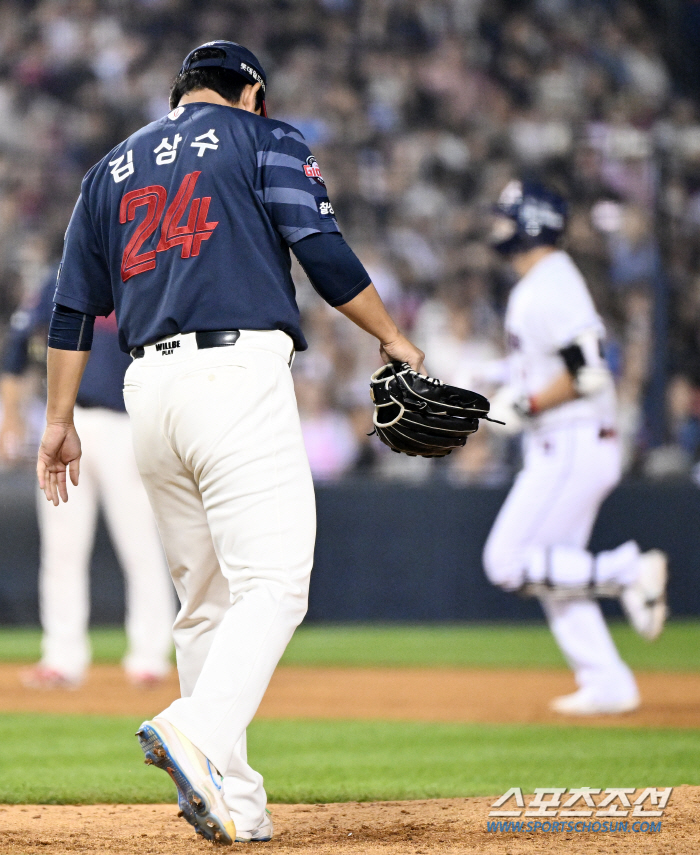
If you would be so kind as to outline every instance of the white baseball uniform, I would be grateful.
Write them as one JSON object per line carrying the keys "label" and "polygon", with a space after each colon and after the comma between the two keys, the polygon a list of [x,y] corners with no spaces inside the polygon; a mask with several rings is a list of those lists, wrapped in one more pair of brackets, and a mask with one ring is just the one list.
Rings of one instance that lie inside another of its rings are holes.
{"label": "white baseball uniform", "polygon": [[[605,701],[625,700],[637,694],[634,676],[618,654],[596,600],[583,597],[566,598],[566,592],[594,585],[627,585],[635,582],[639,569],[639,548],[632,540],[611,551],[593,555],[586,548],[600,505],[621,478],[621,455],[615,429],[616,404],[612,382],[594,394],[558,406],[526,420],[524,441],[524,465],[496,520],[484,549],[484,566],[490,582],[512,592],[530,583],[550,585],[553,594],[540,597],[551,629],[574,673],[579,687],[586,688]],[[505,321],[509,352],[509,381],[516,395],[529,396],[539,393],[566,369],[560,350],[571,345],[581,334],[595,332],[601,339],[605,331],[581,274],[565,251],[554,251],[539,262],[515,285],[509,297]]]}

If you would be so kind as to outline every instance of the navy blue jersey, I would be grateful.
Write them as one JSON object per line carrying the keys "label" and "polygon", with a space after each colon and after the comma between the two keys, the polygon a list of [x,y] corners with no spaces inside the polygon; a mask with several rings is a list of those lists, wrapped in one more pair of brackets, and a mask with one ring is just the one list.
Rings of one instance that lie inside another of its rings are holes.
{"label": "navy blue jersey", "polygon": [[[83,407],[101,407],[117,411],[125,411],[122,389],[125,372],[132,359],[119,349],[116,320],[113,314],[106,318],[98,318],[95,325],[91,355],[83,375],[76,402]],[[30,341],[41,342],[41,360],[45,359],[46,337],[53,309],[56,278],[56,269],[54,269],[41,290],[33,299],[14,313],[3,353],[2,368],[3,372],[19,375],[26,370],[30,358]]]}
{"label": "navy blue jersey", "polygon": [[145,127],[123,142],[87,173],[68,228],[55,302],[94,315],[116,314],[123,351],[178,333],[226,329],[285,330],[299,350],[306,349],[291,275],[289,247],[306,236],[339,230],[320,170],[299,132],[289,125],[229,106],[192,103]]}

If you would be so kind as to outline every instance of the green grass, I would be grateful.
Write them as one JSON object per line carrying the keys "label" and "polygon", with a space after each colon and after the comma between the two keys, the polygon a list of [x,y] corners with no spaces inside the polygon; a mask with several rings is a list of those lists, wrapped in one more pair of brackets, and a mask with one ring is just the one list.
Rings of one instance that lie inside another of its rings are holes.
{"label": "green grass", "polygon": [[[541,786],[669,786],[700,783],[700,733],[692,730],[387,722],[260,720],[249,729],[250,761],[264,774],[271,801],[312,802],[496,795],[515,785],[529,791]],[[133,735],[140,721],[132,718],[0,714],[0,803],[174,802],[174,789],[166,775],[143,765],[141,752]],[[286,664],[360,666],[562,667],[564,663],[545,625],[464,625],[304,626],[297,632],[283,660]],[[650,646],[619,622],[612,625],[613,634],[624,657],[635,669],[700,671],[700,621],[672,621],[661,639]],[[31,661],[39,657],[39,630],[0,628],[0,661]],[[121,629],[103,628],[91,632],[95,661],[119,662],[126,646]]]}
{"label": "green grass", "polygon": [[[296,633],[286,652],[282,663],[300,665],[503,667],[528,668],[566,667],[562,656],[545,624],[470,624],[453,625],[366,625],[302,626]],[[611,623],[612,634],[623,656],[633,669],[654,670],[700,671],[700,620],[670,621],[662,637],[652,644],[642,640],[625,622],[617,621]]]}
{"label": "green grass", "polygon": [[[249,730],[250,761],[263,773],[271,801],[296,803],[359,800],[384,800],[500,794],[513,785],[531,793],[536,786],[673,786],[683,784],[700,784],[700,736],[697,732],[647,729],[397,723],[390,722],[296,721],[256,721]],[[165,774],[145,766],[133,733],[140,722],[134,718],[33,715],[0,715],[0,803],[89,803],[174,801],[174,788]]]}
{"label": "green grass", "polygon": [[[455,625],[303,625],[295,635],[283,659],[283,664],[341,666],[426,666],[539,668],[566,666],[545,624],[470,624]],[[623,657],[635,670],[700,671],[700,620],[676,620],[670,622],[661,638],[652,644],[641,639],[624,622],[612,622],[611,629]],[[0,661],[10,662],[31,661],[39,657],[40,633],[34,628],[0,628]],[[91,632],[95,660],[99,662],[118,662],[123,655],[125,644],[123,632],[115,628],[99,628]]]}
{"label": "green grass", "polygon": [[[41,640],[41,633],[39,629],[34,627],[1,627],[0,632],[0,662],[32,662],[38,659],[41,654],[40,644]],[[105,663],[118,663],[124,655],[126,647],[126,641],[123,629],[118,627],[101,627],[91,630],[90,635],[94,661]]]}

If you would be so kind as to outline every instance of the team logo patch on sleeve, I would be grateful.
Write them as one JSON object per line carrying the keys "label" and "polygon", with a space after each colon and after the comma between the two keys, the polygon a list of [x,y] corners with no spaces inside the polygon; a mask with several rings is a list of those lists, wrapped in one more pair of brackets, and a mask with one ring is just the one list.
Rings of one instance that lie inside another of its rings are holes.
{"label": "team logo patch on sleeve", "polygon": [[316,202],[319,212],[319,216],[323,219],[329,219],[334,218],[335,213],[331,203],[328,197],[316,197]]}
{"label": "team logo patch on sleeve", "polygon": [[311,179],[322,185],[326,185],[321,173],[317,161],[311,154],[307,159],[303,167],[306,176]]}

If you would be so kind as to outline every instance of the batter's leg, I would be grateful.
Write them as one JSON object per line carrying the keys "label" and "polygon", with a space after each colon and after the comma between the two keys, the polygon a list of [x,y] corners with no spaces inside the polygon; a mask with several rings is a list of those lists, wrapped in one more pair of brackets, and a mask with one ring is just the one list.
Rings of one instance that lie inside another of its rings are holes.
{"label": "batter's leg", "polygon": [[[552,581],[582,585],[590,580],[594,557],[585,547],[601,503],[619,478],[619,453],[615,445],[599,439],[593,427],[558,431],[548,438],[530,439],[525,467],[518,477],[489,535],[484,554],[486,572],[492,582],[508,590],[516,590],[529,581]],[[565,603],[549,599],[543,605],[554,636],[573,670],[579,685],[588,687],[603,698],[612,686],[633,700],[638,692],[631,671],[618,654],[597,603],[581,599]],[[636,567],[637,547],[629,546],[609,553],[605,571],[615,568],[621,573]]]}
{"label": "batter's leg", "polygon": [[590,697],[613,707],[617,704],[635,706],[638,702],[638,691],[632,671],[621,658],[608,629],[598,601],[587,599],[564,601],[542,598],[541,602],[553,635],[574,673],[578,687],[590,693]]}
{"label": "batter's leg", "polygon": [[94,409],[89,414],[98,429],[102,453],[97,468],[100,495],[110,533],[125,577],[126,597],[126,628],[128,647],[123,664],[128,674],[136,680],[163,677],[170,669],[170,655],[172,648],[172,628],[175,615],[175,598],[162,547],[149,501],[140,478],[134,457],[129,419],[128,415],[103,409]]}

